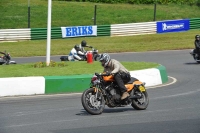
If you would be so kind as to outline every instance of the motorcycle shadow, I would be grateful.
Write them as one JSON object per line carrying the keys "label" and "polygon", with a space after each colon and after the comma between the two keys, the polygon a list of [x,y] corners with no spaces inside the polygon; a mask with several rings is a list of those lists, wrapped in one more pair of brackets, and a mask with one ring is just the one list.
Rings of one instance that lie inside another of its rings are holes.
{"label": "motorcycle shadow", "polygon": [[[105,108],[103,112],[102,113],[102,114],[107,113],[118,113],[125,112],[134,111],[138,111],[136,110],[131,107],[117,107],[115,108]],[[75,114],[78,115],[85,116],[90,115],[92,114],[90,114],[86,111],[83,109],[82,108],[81,113]]]}
{"label": "motorcycle shadow", "polygon": [[133,111],[137,111],[135,110],[130,106],[131,107],[124,107],[110,108],[105,108],[103,112],[104,113],[117,113],[124,112]]}
{"label": "motorcycle shadow", "polygon": [[200,65],[200,63],[194,62],[188,62],[183,64],[187,65]]}

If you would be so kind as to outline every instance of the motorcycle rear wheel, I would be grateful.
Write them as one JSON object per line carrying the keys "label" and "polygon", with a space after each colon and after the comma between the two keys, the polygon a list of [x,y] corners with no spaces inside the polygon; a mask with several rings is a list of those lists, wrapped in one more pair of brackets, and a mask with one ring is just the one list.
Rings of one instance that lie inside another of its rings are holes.
{"label": "motorcycle rear wheel", "polygon": [[195,53],[193,56],[194,60],[198,63],[200,63],[199,59],[196,57],[195,58]]}
{"label": "motorcycle rear wheel", "polygon": [[148,95],[147,91],[143,92],[136,91],[135,93],[137,93],[142,96],[141,98],[137,99],[133,99],[132,102],[131,106],[135,109],[138,110],[144,110],[148,107],[149,101]]}
{"label": "motorcycle rear wheel", "polygon": [[82,95],[81,99],[82,103],[82,105],[87,112],[93,115],[98,115],[102,113],[105,107],[105,101],[103,96],[102,93],[98,92],[97,96],[95,91],[94,93],[94,89],[92,88],[88,88],[90,89],[85,90]]}

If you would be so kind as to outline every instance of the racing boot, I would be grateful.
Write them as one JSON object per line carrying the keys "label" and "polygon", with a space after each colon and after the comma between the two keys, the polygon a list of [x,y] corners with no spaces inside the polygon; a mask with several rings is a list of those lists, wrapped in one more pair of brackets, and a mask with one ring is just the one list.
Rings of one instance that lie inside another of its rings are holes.
{"label": "racing boot", "polygon": [[121,97],[121,101],[122,100],[128,97],[129,96],[130,96],[128,92],[124,92]]}

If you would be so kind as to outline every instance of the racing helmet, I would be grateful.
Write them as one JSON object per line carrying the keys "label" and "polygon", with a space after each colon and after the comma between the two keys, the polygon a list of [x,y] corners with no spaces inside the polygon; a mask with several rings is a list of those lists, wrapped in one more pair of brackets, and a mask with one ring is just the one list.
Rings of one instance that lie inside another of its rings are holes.
{"label": "racing helmet", "polygon": [[87,42],[84,40],[81,41],[81,46],[84,47],[87,45]]}
{"label": "racing helmet", "polygon": [[80,49],[79,45],[76,44],[74,47],[76,51],[80,51]]}
{"label": "racing helmet", "polygon": [[197,34],[195,37],[196,40],[199,40],[200,38],[199,34],[198,36]]}
{"label": "racing helmet", "polygon": [[100,55],[99,61],[100,61],[102,66],[105,67],[106,67],[111,59],[109,55],[106,53],[104,53]]}

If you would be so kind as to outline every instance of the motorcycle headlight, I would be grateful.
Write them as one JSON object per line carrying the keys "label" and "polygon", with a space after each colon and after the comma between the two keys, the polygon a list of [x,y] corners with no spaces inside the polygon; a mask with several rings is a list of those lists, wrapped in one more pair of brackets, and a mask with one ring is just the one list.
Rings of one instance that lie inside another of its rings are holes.
{"label": "motorcycle headlight", "polygon": [[96,79],[97,81],[97,76],[96,78],[95,76],[91,78],[91,82],[95,81]]}

